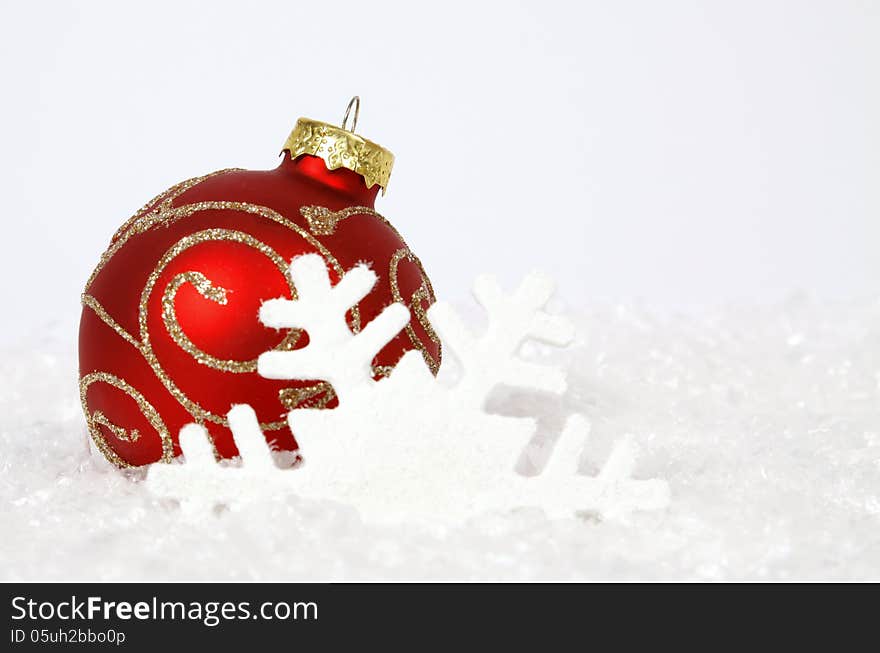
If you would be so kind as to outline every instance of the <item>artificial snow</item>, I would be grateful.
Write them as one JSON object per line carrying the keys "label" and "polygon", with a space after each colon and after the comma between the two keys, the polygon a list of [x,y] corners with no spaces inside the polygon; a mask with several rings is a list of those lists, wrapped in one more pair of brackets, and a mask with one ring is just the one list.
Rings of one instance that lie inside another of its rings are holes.
{"label": "artificial snow", "polygon": [[582,413],[590,423],[589,443],[580,461],[581,472],[594,476],[608,464],[613,445],[624,437],[641,451],[632,473],[636,479],[664,478],[673,498],[665,510],[633,512],[624,522],[589,513],[552,519],[536,508],[489,512],[454,526],[416,524],[376,525],[364,521],[353,507],[341,503],[290,496],[192,521],[176,504],[152,497],[143,485],[143,472],[122,473],[91,453],[78,399],[74,329],[46,330],[21,347],[3,352],[0,370],[0,580],[184,580],[555,579],[878,579],[880,567],[880,302],[829,306],[798,298],[776,308],[729,309],[699,318],[665,318],[628,306],[590,307],[575,319],[580,339],[564,354],[538,346],[528,348],[531,361],[562,363],[568,373],[566,393],[561,398],[510,389],[495,392],[488,403],[493,412],[514,417],[537,416],[539,431],[518,459],[519,470],[533,476],[557,460],[556,441],[570,415]]}
{"label": "artificial snow", "polygon": [[346,312],[370,292],[378,276],[364,264],[354,267],[333,287],[323,257],[312,254],[294,258],[289,271],[298,298],[268,300],[260,309],[260,319],[267,327],[304,329],[310,337],[307,347],[290,351],[270,351],[259,356],[258,372],[267,378],[331,382],[340,401],[336,409],[298,409],[288,412],[288,422],[297,439],[304,462],[295,470],[274,467],[254,411],[247,405],[234,406],[227,415],[240,456],[239,466],[215,465],[206,429],[192,423],[181,431],[181,447],[186,464],[153,464],[147,472],[146,487],[157,497],[179,500],[188,513],[197,515],[218,506],[247,510],[250,503],[277,499],[286,494],[353,505],[364,520],[375,523],[421,522],[431,524],[457,524],[489,512],[536,506],[553,518],[588,513],[603,519],[626,519],[633,511],[665,508],[669,502],[669,487],[662,479],[633,480],[637,449],[628,437],[615,446],[602,470],[594,476],[578,474],[578,462],[590,428],[583,415],[571,415],[554,450],[556,455],[538,475],[526,476],[516,469],[517,458],[536,433],[535,418],[492,415],[483,411],[490,393],[501,384],[532,391],[560,394],[566,390],[565,375],[559,367],[523,361],[517,354],[526,339],[558,346],[569,345],[575,332],[568,320],[543,311],[555,288],[550,279],[538,273],[528,274],[516,290],[507,295],[492,276],[479,277],[474,288],[475,297],[487,312],[488,327],[476,338],[447,303],[435,303],[426,314],[446,347],[447,357],[454,353],[462,369],[451,388],[432,375],[418,351],[409,351],[398,363],[390,377],[374,381],[371,360],[408,323],[410,315],[404,304],[392,303],[355,335],[346,324]]}

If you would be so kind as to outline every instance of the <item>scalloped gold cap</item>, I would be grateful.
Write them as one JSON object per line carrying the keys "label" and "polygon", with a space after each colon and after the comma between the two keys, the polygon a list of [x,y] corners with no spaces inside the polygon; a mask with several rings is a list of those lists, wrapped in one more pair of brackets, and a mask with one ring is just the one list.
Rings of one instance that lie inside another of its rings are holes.
{"label": "scalloped gold cap", "polygon": [[292,160],[303,154],[321,157],[329,170],[344,168],[354,171],[363,177],[368,189],[377,184],[382,188],[383,196],[387,186],[394,161],[394,156],[390,151],[377,144],[341,127],[307,118],[300,118],[285,143],[282,150],[288,150]]}

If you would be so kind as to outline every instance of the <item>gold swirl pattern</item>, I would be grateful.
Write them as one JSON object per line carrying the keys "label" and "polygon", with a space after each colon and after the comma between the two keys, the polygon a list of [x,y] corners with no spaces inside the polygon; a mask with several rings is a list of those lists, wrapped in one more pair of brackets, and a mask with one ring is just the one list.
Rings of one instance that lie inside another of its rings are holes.
{"label": "gold swirl pattern", "polygon": [[158,434],[162,442],[162,453],[161,462],[170,463],[173,457],[173,444],[171,436],[155,408],[144,398],[142,394],[124,380],[112,374],[104,372],[93,372],[84,376],[79,382],[81,403],[87,420],[87,427],[96,446],[109,461],[122,468],[133,466],[121,459],[107,442],[101,429],[101,425],[106,426],[115,436],[128,441],[139,439],[140,435],[135,429],[127,438],[120,436],[125,430],[113,424],[99,411],[89,412],[87,404],[87,390],[93,383],[100,382],[108,384],[120,390],[134,400],[141,412]]}
{"label": "gold swirl pattern", "polygon": [[[172,208],[171,204],[179,196],[208,178],[222,174],[242,170],[235,168],[228,168],[185,180],[167,189],[150,200],[120,227],[114,235],[111,242],[124,236],[127,240],[130,236],[145,232],[154,223],[161,220],[166,213]],[[158,205],[159,200],[163,200]],[[152,211],[148,210],[153,207]]]}
{"label": "gold swirl pattern", "polygon": [[100,303],[92,296],[85,293],[81,297],[81,303],[95,312],[96,315],[119,335],[137,349],[142,354],[142,344],[113,319]]}
{"label": "gold swirl pattern", "polygon": [[140,437],[140,432],[136,429],[132,429],[130,432],[123,427],[118,426],[111,421],[100,411],[95,410],[92,414],[92,418],[95,423],[106,427],[120,440],[128,442],[136,442]]}
{"label": "gold swirl pattern", "polygon": [[[204,274],[194,271],[177,274],[167,286],[162,299],[162,316],[166,329],[173,340],[199,363],[224,372],[239,373],[257,372],[257,359],[242,361],[226,359],[219,359],[199,349],[188,337],[178,322],[174,307],[174,301],[178,290],[185,283],[191,283],[201,296],[222,305],[227,304],[226,289],[214,286]],[[301,336],[301,330],[290,330],[280,344],[274,349],[283,350],[293,349]]]}
{"label": "gold swirl pattern", "polygon": [[[425,308],[421,302],[425,301],[430,302],[434,301],[434,294],[429,280],[420,260],[407,248],[403,248],[396,251],[390,261],[389,277],[391,290],[394,301],[406,304],[410,309],[431,340],[438,345],[438,358],[434,359],[412,327],[411,323],[407,323],[405,330],[413,346],[419,350],[433,375],[438,374],[442,352],[442,345],[439,338],[428,319]],[[398,269],[400,262],[403,258],[418,266],[422,279],[422,284],[412,295],[408,303],[402,296],[398,280]]]}
{"label": "gold swirl pattern", "polygon": [[[168,250],[152,273],[142,293],[139,308],[140,341],[130,334],[114,320],[93,296],[84,293],[82,300],[83,305],[92,309],[98,317],[129,343],[142,355],[166,388],[187,410],[198,421],[207,421],[225,426],[229,425],[225,417],[215,414],[205,409],[179,389],[161,365],[152,347],[147,326],[147,303],[153,287],[162,271],[176,255],[197,244],[211,240],[228,240],[248,244],[270,258],[289,285],[292,296],[296,296],[294,287],[287,274],[287,265],[282,257],[269,247],[246,233],[219,229],[193,233],[183,238]],[[299,332],[295,334],[288,333],[276,348],[288,348],[301,336]],[[279,430],[287,427],[284,420],[261,423],[261,427],[268,431]],[[169,331],[169,335],[180,345],[183,340],[189,341],[181,331]],[[167,304],[163,301],[163,318],[168,325]],[[175,318],[171,323],[172,328],[178,326]],[[168,299],[167,288],[162,300]]]}
{"label": "gold swirl pattern", "polygon": [[[164,191],[153,198],[143,206],[119,228],[112,238],[110,246],[101,256],[98,263],[85,284],[86,293],[97,276],[106,264],[132,236],[142,233],[151,227],[172,217],[175,211],[171,204],[177,197],[204,180],[217,175],[239,170],[235,168],[230,168],[217,171],[181,182]],[[147,213],[150,208],[163,197],[162,203],[151,212]]]}
{"label": "gold swirl pattern", "polygon": [[390,376],[390,375],[394,368],[394,366],[390,365],[373,365],[371,369],[374,376],[382,378]]}
{"label": "gold swirl pattern", "polygon": [[331,385],[325,381],[320,381],[310,386],[296,388],[294,387],[281,389],[279,392],[279,400],[286,409],[291,410],[298,408],[324,409],[336,396],[335,392]]}
{"label": "gold swirl pattern", "polygon": [[[198,212],[210,210],[224,210],[244,212],[271,220],[297,233],[320,253],[331,266],[340,278],[344,275],[344,270],[339,262],[327,248],[307,230],[270,208],[248,203],[232,201],[204,201],[171,208],[161,221],[151,223],[150,227],[168,223],[190,216]],[[350,326],[355,333],[359,332],[361,327],[359,310],[356,305],[351,311],[351,321]]]}
{"label": "gold swirl pattern", "polygon": [[333,211],[324,206],[313,205],[301,207],[300,212],[307,221],[311,232],[316,235],[332,235],[335,231],[337,224],[341,221],[353,215],[371,215],[379,218],[389,224],[379,213],[369,207],[357,206],[347,207],[338,211]]}
{"label": "gold swirl pattern", "polygon": [[[409,248],[405,247],[396,251],[391,260],[389,277],[394,300],[406,304],[424,329],[429,338],[438,345],[438,356],[435,360],[429,352],[410,324],[406,325],[405,330],[413,346],[419,350],[434,375],[438,373],[442,356],[442,344],[428,318],[423,302],[433,303],[435,297],[430,280],[419,258]],[[315,205],[302,206],[300,212],[307,221],[311,232],[316,235],[332,235],[340,222],[354,215],[369,215],[378,219],[394,233],[401,242],[405,244],[403,237],[395,227],[382,215],[373,209],[365,206],[354,206],[335,211],[323,206]],[[419,269],[423,282],[422,286],[413,294],[409,302],[405,301],[400,293],[397,270],[400,261],[404,258],[415,264]],[[389,376],[391,370],[381,370],[378,374],[382,376]]]}
{"label": "gold swirl pattern", "polygon": [[[139,317],[140,339],[143,355],[165,387],[195,418],[227,426],[226,416],[215,414],[205,409],[180,390],[161,365],[152,347],[147,323],[148,315],[148,302],[153,289],[162,272],[172,260],[182,252],[203,242],[224,240],[248,245],[268,257],[276,266],[289,285],[292,295],[295,296],[295,289],[287,274],[287,265],[283,258],[272,248],[244,232],[222,229],[209,229],[190,234],[182,238],[165,253],[151,274],[142,292],[139,308]],[[286,427],[286,421],[279,420],[261,425],[267,430],[278,430]]]}

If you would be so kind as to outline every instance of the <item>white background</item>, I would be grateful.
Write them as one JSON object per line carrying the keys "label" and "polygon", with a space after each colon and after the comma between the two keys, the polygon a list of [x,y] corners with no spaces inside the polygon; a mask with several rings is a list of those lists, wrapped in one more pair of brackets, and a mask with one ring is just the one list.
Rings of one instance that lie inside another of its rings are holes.
{"label": "white background", "polygon": [[364,98],[359,132],[393,150],[398,158],[388,193],[377,206],[399,227],[426,265],[441,297],[461,297],[478,271],[499,271],[510,283],[534,266],[556,275],[568,303],[584,306],[599,298],[636,299],[665,310],[693,310],[719,304],[776,302],[798,289],[828,299],[872,296],[880,288],[880,2],[506,2],[502,3],[238,2],[227,3],[4,3],[0,23],[2,81],[3,301],[2,341],[13,342],[50,319],[75,320],[81,287],[115,228],[146,200],[179,180],[224,167],[269,168],[298,115],[337,122],[352,93]]}

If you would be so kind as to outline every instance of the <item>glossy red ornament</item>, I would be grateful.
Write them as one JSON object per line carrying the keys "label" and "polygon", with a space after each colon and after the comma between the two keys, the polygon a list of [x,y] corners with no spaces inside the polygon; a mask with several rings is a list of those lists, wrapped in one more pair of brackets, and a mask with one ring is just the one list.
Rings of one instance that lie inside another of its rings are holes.
{"label": "glossy red ornament", "polygon": [[286,273],[290,260],[299,254],[317,252],[323,256],[334,281],[359,262],[367,261],[380,277],[373,290],[348,316],[351,329],[358,330],[394,300],[410,306],[411,322],[373,361],[376,375],[385,375],[407,350],[418,348],[434,372],[440,364],[440,345],[423,312],[434,300],[433,290],[419,260],[410,251],[396,230],[373,209],[379,185],[368,188],[363,176],[345,167],[329,170],[323,158],[306,154],[293,157],[285,150],[281,165],[270,171],[225,170],[179,184],[148,203],[118,230],[85,288],[79,340],[81,398],[91,434],[98,448],[118,466],[139,466],[179,455],[177,435],[182,425],[195,421],[205,424],[220,458],[238,455],[224,416],[234,403],[249,403],[254,409],[274,450],[296,451],[296,441],[285,420],[287,411],[296,406],[335,406],[336,399],[327,383],[268,380],[256,374],[256,357],[268,349],[305,347],[309,335],[295,330],[280,331],[262,326],[257,316],[262,301],[295,293]]}

